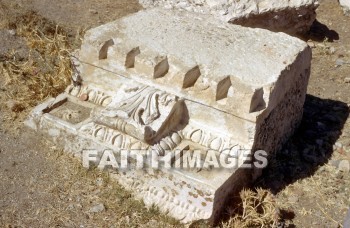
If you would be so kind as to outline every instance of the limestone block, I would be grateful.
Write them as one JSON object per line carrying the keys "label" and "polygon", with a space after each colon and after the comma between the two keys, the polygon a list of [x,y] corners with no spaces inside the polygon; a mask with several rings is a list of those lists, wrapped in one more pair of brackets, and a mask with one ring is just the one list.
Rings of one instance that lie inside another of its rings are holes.
{"label": "limestone block", "polygon": [[[183,0],[179,1],[175,0],[139,0],[140,4],[145,8],[160,7],[168,9],[177,9],[191,11],[206,14],[211,14],[223,21],[250,27],[264,28],[273,31],[285,32],[294,35],[302,34],[308,31],[316,17],[315,11],[318,6],[318,0],[241,0],[237,1],[227,0],[197,0],[193,1],[189,0]],[[339,0],[341,1],[346,2],[349,0]]]}
{"label": "limestone block", "polygon": [[[195,170],[176,169],[144,172],[134,171],[116,173],[116,178],[122,185],[131,190],[149,206],[155,204],[164,212],[184,222],[210,218],[215,222],[227,198],[249,184],[259,173],[257,169],[242,169],[246,161],[243,151],[251,155],[258,150],[265,150],[269,156],[276,152],[293,132],[301,120],[310,70],[311,50],[305,42],[282,33],[274,33],[267,30],[247,28],[236,25],[225,24],[213,17],[191,12],[159,9],[150,9],[87,31],[80,50],[75,53],[73,82],[63,94],[40,105],[30,115],[26,125],[48,134],[58,142],[63,144],[67,150],[79,155],[79,151],[87,148],[109,148],[117,151],[135,149],[153,153],[157,157],[151,161],[160,161],[173,151],[180,151],[180,157],[169,157],[174,163],[187,156],[189,151],[199,150],[203,155],[232,155],[237,161],[237,167],[228,169],[207,168]],[[150,161],[144,161],[149,167]]]}
{"label": "limestone block", "polygon": [[350,0],[339,0],[339,2],[342,7],[345,14],[349,14],[350,12]]}

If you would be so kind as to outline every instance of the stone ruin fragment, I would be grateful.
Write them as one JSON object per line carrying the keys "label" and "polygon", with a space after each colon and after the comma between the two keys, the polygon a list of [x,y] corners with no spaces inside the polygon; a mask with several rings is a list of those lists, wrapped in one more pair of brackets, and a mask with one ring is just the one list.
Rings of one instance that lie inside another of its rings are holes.
{"label": "stone ruin fragment", "polygon": [[339,2],[341,6],[343,9],[345,15],[350,15],[350,0],[339,0]]}
{"label": "stone ruin fragment", "polygon": [[[302,35],[308,32],[316,17],[316,10],[319,4],[317,0],[138,0],[143,7],[148,8],[158,7],[168,9],[168,10],[175,9],[190,11],[206,14],[210,14],[223,21],[244,26],[256,28],[262,28],[277,32],[284,32],[293,35]],[[342,1],[349,1],[347,0],[339,0]]]}
{"label": "stone ruin fragment", "polygon": [[210,218],[216,222],[227,199],[249,184],[259,173],[259,169],[242,169],[247,158],[241,156],[244,151],[251,155],[256,151],[265,150],[269,156],[277,151],[293,132],[301,121],[310,71],[311,51],[305,42],[282,33],[275,33],[261,29],[253,29],[224,23],[211,17],[183,11],[170,11],[152,8],[87,31],[81,47],[73,58],[74,68],[73,82],[64,93],[41,104],[34,109],[25,123],[32,128],[45,133],[68,151],[80,157],[84,149],[110,149],[117,153],[122,150],[152,151],[160,159],[171,151],[189,151],[198,150],[205,154],[210,151],[219,154],[226,153],[236,157],[238,166],[233,169],[158,169],[130,170],[123,172],[112,170],[111,174],[120,184],[129,189],[148,206],[155,205],[163,212],[184,222]]}

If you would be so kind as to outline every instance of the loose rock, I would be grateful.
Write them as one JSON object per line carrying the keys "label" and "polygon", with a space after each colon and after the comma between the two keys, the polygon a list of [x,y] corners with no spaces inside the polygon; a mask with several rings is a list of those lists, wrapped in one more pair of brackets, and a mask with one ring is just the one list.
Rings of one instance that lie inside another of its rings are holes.
{"label": "loose rock", "polygon": [[307,44],[308,44],[310,48],[316,48],[316,46],[314,42],[312,41],[308,41]]}
{"label": "loose rock", "polygon": [[337,50],[333,47],[330,47],[327,51],[327,53],[331,55],[335,53],[336,51]]}
{"label": "loose rock", "polygon": [[102,186],[103,184],[103,179],[101,178],[97,178],[96,181],[96,185],[98,186]]}
{"label": "loose rock", "polygon": [[98,14],[98,12],[96,10],[92,9],[91,9],[88,11],[92,14]]}
{"label": "loose rock", "polygon": [[339,0],[339,2],[343,9],[345,15],[346,14],[348,15],[350,12],[350,0]]}
{"label": "loose rock", "polygon": [[336,142],[335,145],[337,148],[342,148],[343,147],[342,143],[338,142]]}
{"label": "loose rock", "polygon": [[90,208],[89,212],[93,213],[97,213],[101,212],[105,210],[105,206],[101,203],[99,204],[98,204],[94,206],[91,208]]}
{"label": "loose rock", "polygon": [[340,66],[348,64],[350,64],[350,61],[347,61],[343,59],[340,58],[336,60],[336,66]]}
{"label": "loose rock", "polygon": [[350,171],[350,162],[347,160],[344,160],[340,161],[340,162],[338,166],[338,169],[343,172],[345,173],[349,173]]}
{"label": "loose rock", "polygon": [[290,196],[288,199],[289,202],[293,204],[298,202],[299,200],[299,198],[297,196],[293,195],[294,196]]}
{"label": "loose rock", "polygon": [[350,207],[349,210],[344,221],[344,223],[343,227],[345,228],[350,227]]}
{"label": "loose rock", "polygon": [[306,33],[310,28],[316,17],[315,11],[318,6],[318,1],[314,0],[307,0],[303,1],[297,0],[262,0],[258,1],[254,0],[242,0],[238,1],[222,0],[205,0],[197,1],[185,0],[181,1],[167,0],[139,0],[140,4],[145,8],[160,7],[168,9],[173,8],[184,9],[190,11],[206,14],[211,14],[226,22],[251,27],[256,27],[268,29],[274,31],[285,32],[291,34],[297,34]]}

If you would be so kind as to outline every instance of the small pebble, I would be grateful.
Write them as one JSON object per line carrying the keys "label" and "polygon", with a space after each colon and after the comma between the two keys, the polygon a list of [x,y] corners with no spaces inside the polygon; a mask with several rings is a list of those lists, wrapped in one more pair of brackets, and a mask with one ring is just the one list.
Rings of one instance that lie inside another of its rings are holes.
{"label": "small pebble", "polygon": [[129,216],[125,216],[124,218],[126,223],[129,224],[130,222],[130,217]]}
{"label": "small pebble", "polygon": [[342,148],[343,146],[340,142],[336,142],[335,145],[337,148]]}
{"label": "small pebble", "polygon": [[9,29],[9,34],[13,36],[17,35],[16,34],[16,30],[12,30],[14,29],[10,30]]}
{"label": "small pebble", "polygon": [[335,49],[334,47],[330,47],[327,51],[327,53],[331,55],[332,54],[334,54],[336,50]]}
{"label": "small pebble", "polygon": [[296,196],[290,196],[288,199],[289,202],[293,204],[298,202],[299,200],[300,199]]}
{"label": "small pebble", "polygon": [[82,94],[79,99],[82,101],[87,101],[88,99],[88,95],[86,94]]}
{"label": "small pebble", "polygon": [[308,44],[310,48],[315,48],[316,46],[314,42],[312,41],[308,41],[307,44]]}
{"label": "small pebble", "polygon": [[122,199],[118,197],[118,198],[115,199],[115,201],[118,205],[119,204],[122,202]]}
{"label": "small pebble", "polygon": [[88,11],[92,14],[98,14],[97,10],[91,9]]}
{"label": "small pebble", "polygon": [[69,204],[67,208],[67,210],[73,210],[74,209],[74,205],[73,204]]}
{"label": "small pebble", "polygon": [[350,171],[350,162],[347,160],[344,160],[340,161],[340,162],[338,166],[338,169],[343,172],[345,173],[349,173]]}
{"label": "small pebble", "polygon": [[341,59],[337,59],[336,62],[336,66],[341,66],[345,64],[345,61]]}
{"label": "small pebble", "polygon": [[345,83],[350,83],[350,77],[346,77],[344,80]]}
{"label": "small pebble", "polygon": [[98,186],[102,186],[103,184],[103,179],[99,177],[99,178],[96,179],[96,185]]}
{"label": "small pebble", "polygon": [[99,204],[98,204],[90,208],[89,212],[96,213],[97,213],[101,212],[105,210],[105,206],[101,203]]}
{"label": "small pebble", "polygon": [[340,163],[340,160],[330,160],[329,164],[335,167],[338,167]]}

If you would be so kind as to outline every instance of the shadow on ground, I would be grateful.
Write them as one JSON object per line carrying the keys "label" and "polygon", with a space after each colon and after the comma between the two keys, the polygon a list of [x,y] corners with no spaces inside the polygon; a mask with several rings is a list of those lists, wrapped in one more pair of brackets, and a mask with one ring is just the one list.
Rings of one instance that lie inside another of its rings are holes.
{"label": "shadow on ground", "polygon": [[327,41],[332,42],[335,40],[339,40],[340,38],[338,33],[334,30],[329,29],[326,25],[321,23],[316,19],[313,23],[308,33],[303,37],[301,37],[305,40],[307,40],[312,39],[310,40],[321,42],[326,40]]}
{"label": "shadow on ground", "polygon": [[[287,142],[279,152],[269,160],[269,165],[264,170],[262,176],[249,188],[254,191],[258,188],[269,190],[274,194],[279,193],[287,186],[301,179],[312,176],[316,172],[318,168],[327,163],[331,157],[333,152],[333,146],[340,136],[344,125],[349,115],[350,110],[346,103],[338,101],[326,99],[322,99],[311,95],[307,95],[304,107],[303,119],[299,127],[291,138]],[[237,204],[241,206],[241,200],[238,196],[234,196],[227,205],[227,213],[222,215],[222,221],[228,221],[232,212],[239,213],[244,210],[241,208],[237,208]],[[293,212],[281,210],[280,213],[282,220],[292,220],[295,216]],[[292,224],[287,227],[293,227]]]}
{"label": "shadow on ground", "polygon": [[[349,108],[346,103],[327,99],[322,99],[311,95],[307,95],[304,107],[304,112],[302,121],[299,127],[295,133],[280,151],[271,159],[267,168],[263,172],[263,174],[255,183],[252,189],[259,188],[270,190],[274,195],[281,191],[287,186],[295,182],[300,179],[306,178],[311,176],[316,172],[318,168],[327,163],[331,157],[333,152],[333,146],[341,134],[344,125],[349,115]],[[293,212],[281,211],[281,219],[290,220],[294,218]]]}
{"label": "shadow on ground", "polygon": [[328,162],[333,153],[333,146],[340,136],[344,125],[349,115],[349,108],[346,103],[327,99],[322,99],[311,95],[307,95],[304,107],[304,112],[302,121],[299,127],[295,133],[285,145],[281,151],[272,158],[268,166],[264,171],[262,177],[257,180],[254,187],[259,187],[270,190],[272,193],[276,194],[286,186],[300,179],[311,176],[321,166]]}

